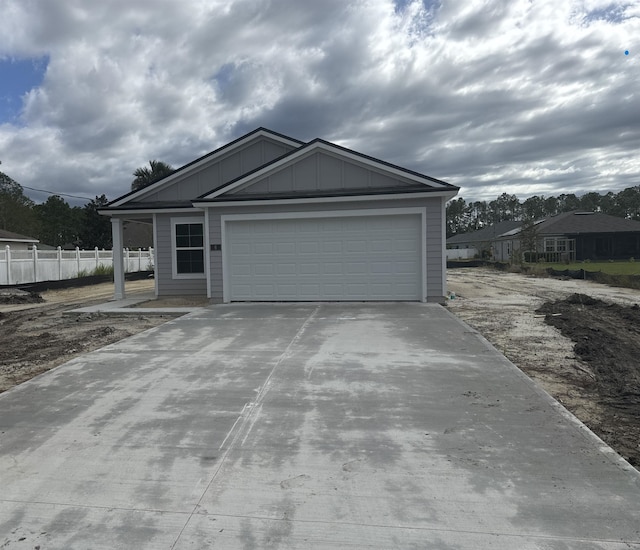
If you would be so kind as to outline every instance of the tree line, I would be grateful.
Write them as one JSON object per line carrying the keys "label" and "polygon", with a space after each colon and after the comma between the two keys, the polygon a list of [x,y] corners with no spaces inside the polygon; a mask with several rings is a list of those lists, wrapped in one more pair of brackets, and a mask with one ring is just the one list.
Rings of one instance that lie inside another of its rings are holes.
{"label": "tree line", "polygon": [[626,188],[618,193],[609,192],[602,194],[595,192],[589,192],[579,197],[574,194],[561,194],[557,196],[532,196],[521,202],[516,195],[504,193],[492,201],[482,201],[466,202],[462,196],[447,203],[446,218],[447,237],[478,230],[490,225],[504,221],[522,221],[539,220],[562,213],[577,210],[581,211],[598,212],[629,219],[640,220],[640,186]]}
{"label": "tree line", "polygon": [[6,174],[0,172],[0,229],[36,238],[43,244],[54,246],[78,246],[82,248],[111,248],[112,241],[110,220],[98,213],[98,209],[106,205],[108,201],[105,195],[97,196],[82,207],[71,207],[60,195],[52,195],[43,204],[36,204],[24,194],[22,186]]}
{"label": "tree line", "polygon": [[[86,249],[97,248],[109,249],[113,246],[110,219],[99,214],[98,210],[109,202],[105,194],[97,196],[82,207],[72,207],[59,195],[52,195],[43,204],[37,204],[24,194],[23,187],[4,172],[0,172],[0,229],[35,238],[44,244],[56,247],[75,246]],[[144,166],[136,169],[133,173],[134,178],[131,184],[131,191],[137,191],[172,173],[175,169],[163,161],[151,160],[148,167]]]}

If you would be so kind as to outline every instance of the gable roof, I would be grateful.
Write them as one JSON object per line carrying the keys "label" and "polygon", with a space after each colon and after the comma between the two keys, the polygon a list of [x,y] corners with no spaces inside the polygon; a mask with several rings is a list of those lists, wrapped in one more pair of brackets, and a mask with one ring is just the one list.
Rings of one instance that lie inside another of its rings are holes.
{"label": "gable roof", "polygon": [[[596,233],[640,232],[640,222],[601,213],[575,211],[571,211],[547,218],[536,222],[536,230],[539,235],[570,235]],[[489,242],[495,239],[517,237],[522,225],[522,221],[503,221],[476,231],[455,235],[447,239],[447,244],[454,244],[478,242]]]}
{"label": "gable roof", "polygon": [[[415,186],[407,186],[403,188],[385,189],[378,189],[367,194],[382,194],[406,192],[446,191],[457,192],[459,188],[446,182],[340,146],[319,138],[317,138],[292,151],[212,190],[194,200],[194,204],[214,201],[241,200],[262,200],[290,198],[304,196],[304,192],[293,194],[287,193],[240,197],[229,193],[247,186],[278,171],[315,152],[322,151],[336,154],[343,158],[356,161],[372,169],[377,169],[415,183]],[[351,195],[362,194],[358,192],[346,190],[341,193],[333,190],[325,194],[312,193],[313,197],[324,196]]]}
{"label": "gable roof", "polygon": [[31,237],[26,236],[16,233],[0,229],[0,241],[26,242],[29,243],[39,243],[39,240]]}
{"label": "gable roof", "polygon": [[216,161],[220,156],[245,145],[254,139],[261,136],[267,137],[294,147],[298,147],[305,143],[301,141],[284,135],[262,127],[256,129],[196,159],[177,169],[167,176],[143,188],[136,191],[132,191],[112,201],[106,205],[106,208],[113,207],[120,207],[128,202],[141,199],[146,195],[150,195],[167,186],[186,175],[190,171],[200,170],[205,166]]}
{"label": "gable roof", "polygon": [[446,240],[446,244],[453,244],[477,242],[489,242],[504,235],[504,234],[520,228],[523,223],[520,221],[504,221],[488,226],[476,231],[454,235]]}
{"label": "gable roof", "polygon": [[[460,188],[437,179],[343,147],[318,138],[306,143],[261,127],[185,165],[164,178],[140,190],[128,193],[110,202],[101,211],[106,214],[121,210],[145,212],[165,209],[177,209],[205,207],[203,203],[256,200],[314,198],[342,196],[376,195],[380,197],[408,193],[430,193],[439,192],[444,196],[454,196]],[[385,186],[378,181],[375,186],[366,189],[365,193],[352,189],[292,193],[276,192],[259,194],[254,192],[246,196],[236,193],[249,187],[260,179],[293,165],[297,161],[319,152],[330,155],[390,178],[390,185]],[[237,150],[241,151],[255,140],[265,137],[293,149],[222,184],[197,197],[183,197],[179,200],[157,200],[157,193],[166,190],[222,160]]]}
{"label": "gable roof", "polygon": [[601,213],[574,211],[563,213],[549,218],[540,223],[537,228],[538,234],[561,234],[565,235],[574,234],[597,233],[640,232],[640,222]]}

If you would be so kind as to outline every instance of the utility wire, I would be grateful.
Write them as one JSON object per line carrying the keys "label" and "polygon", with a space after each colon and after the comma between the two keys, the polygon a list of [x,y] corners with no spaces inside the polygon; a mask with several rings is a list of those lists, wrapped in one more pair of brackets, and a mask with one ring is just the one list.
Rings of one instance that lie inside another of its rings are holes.
{"label": "utility wire", "polygon": [[53,192],[45,190],[33,188],[25,185],[21,185],[21,187],[34,191],[46,193],[52,195],[64,196],[69,197],[83,199],[89,201],[93,200],[94,199],[82,196],[75,195],[56,192]]}

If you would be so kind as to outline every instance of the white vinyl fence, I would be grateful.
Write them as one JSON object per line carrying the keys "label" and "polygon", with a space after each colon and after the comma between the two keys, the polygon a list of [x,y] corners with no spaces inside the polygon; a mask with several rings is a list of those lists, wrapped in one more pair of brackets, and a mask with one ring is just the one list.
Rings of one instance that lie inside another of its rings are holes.
{"label": "white vinyl fence", "polygon": [[[56,250],[39,250],[34,246],[32,250],[13,250],[7,245],[4,250],[0,250],[0,285],[10,285],[46,281],[70,279],[93,274],[94,270],[101,268],[109,268],[113,266],[113,250],[82,250],[78,249],[67,251],[60,248]],[[145,250],[140,249],[134,250],[124,249],[124,264],[125,272],[132,272],[152,270],[154,264],[153,249]]]}

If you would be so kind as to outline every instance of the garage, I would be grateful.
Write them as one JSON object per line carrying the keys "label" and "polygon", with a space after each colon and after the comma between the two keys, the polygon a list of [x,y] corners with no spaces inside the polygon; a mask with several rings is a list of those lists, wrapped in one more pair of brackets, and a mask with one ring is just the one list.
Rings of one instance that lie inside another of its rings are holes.
{"label": "garage", "polygon": [[423,216],[418,208],[409,211],[309,213],[284,217],[276,215],[231,216],[223,216],[223,274],[226,292],[225,301],[422,301],[425,295],[423,272],[425,268]]}

